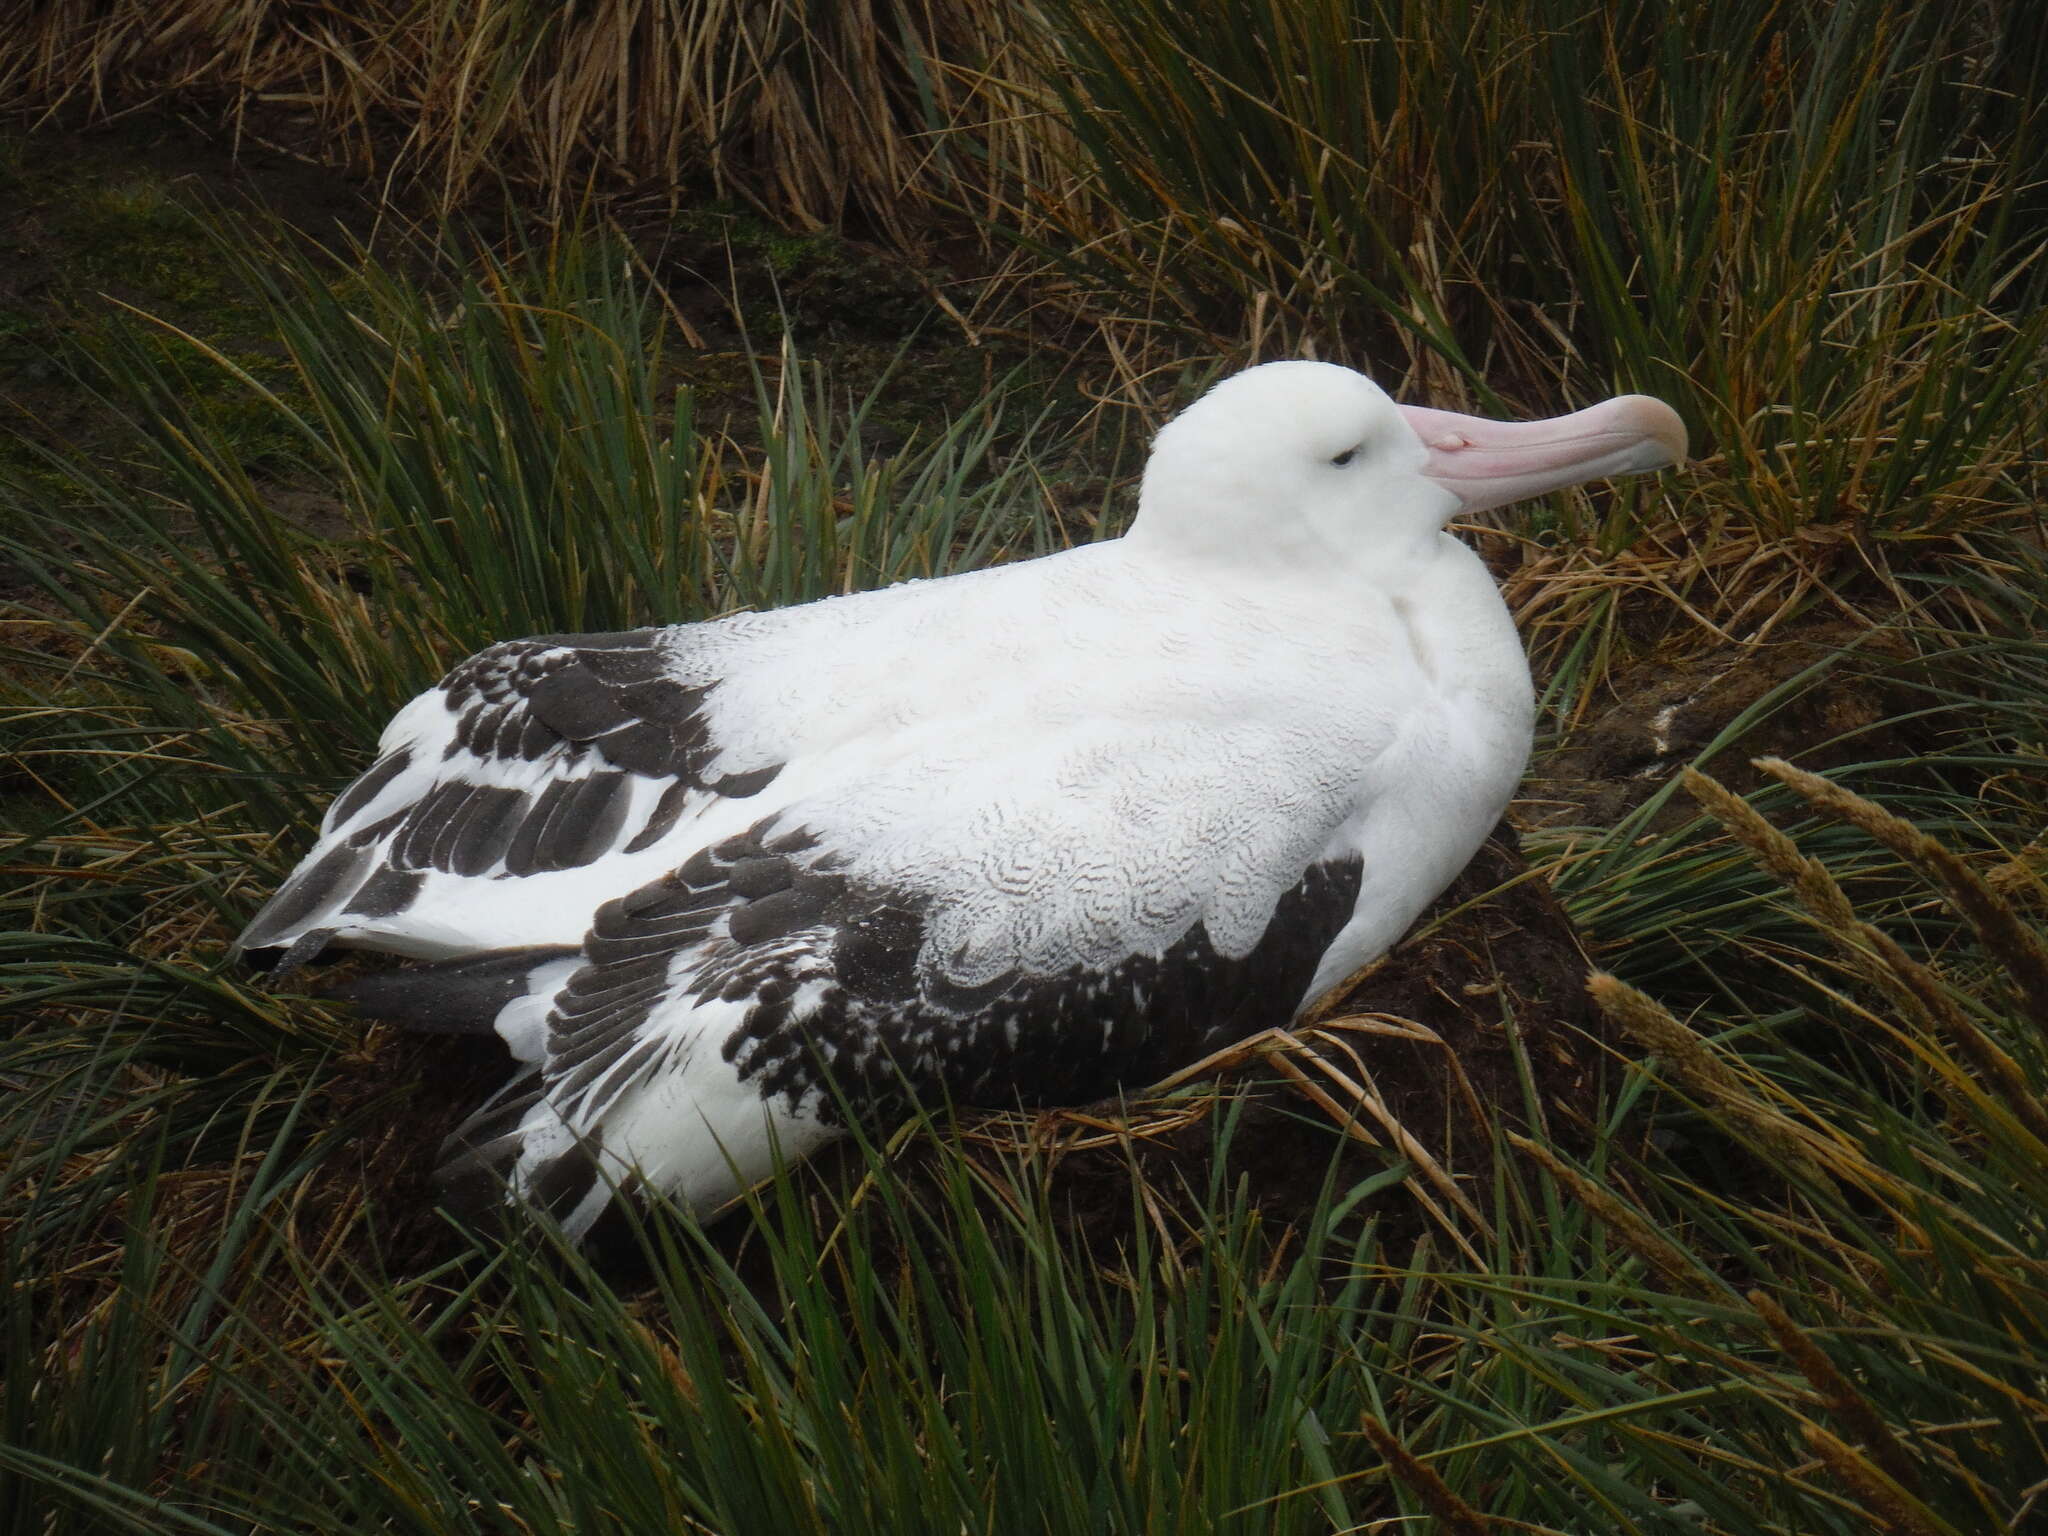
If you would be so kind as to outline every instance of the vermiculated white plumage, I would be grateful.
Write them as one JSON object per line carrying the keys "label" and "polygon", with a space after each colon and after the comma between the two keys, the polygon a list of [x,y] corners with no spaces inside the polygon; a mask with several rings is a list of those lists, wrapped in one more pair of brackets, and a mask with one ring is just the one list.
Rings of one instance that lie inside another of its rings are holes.
{"label": "vermiculated white plumage", "polygon": [[1081,1100],[1141,1082],[1294,1012],[1384,950],[1467,862],[1503,810],[1527,758],[1533,702],[1522,648],[1487,571],[1441,524],[1458,509],[1674,460],[1684,436],[1669,408],[1632,396],[1556,422],[1513,427],[1396,406],[1362,376],[1327,364],[1272,364],[1228,380],[1161,432],[1128,536],[1014,566],[668,630],[509,642],[472,658],[394,717],[372,770],[336,800],[306,861],[242,936],[242,947],[302,959],[332,943],[434,962],[372,983],[366,1000],[428,1025],[487,1016],[534,1073],[456,1134],[449,1177],[508,1190],[584,1231],[618,1181],[635,1176],[704,1210],[836,1132],[842,1112],[886,1114],[908,1093],[939,1090],[964,1103]]}

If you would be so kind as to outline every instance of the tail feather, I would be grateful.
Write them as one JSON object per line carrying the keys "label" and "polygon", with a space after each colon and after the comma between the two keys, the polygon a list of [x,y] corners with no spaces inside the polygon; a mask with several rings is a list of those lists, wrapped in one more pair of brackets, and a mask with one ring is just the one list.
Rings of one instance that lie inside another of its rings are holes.
{"label": "tail feather", "polygon": [[499,1015],[512,1004],[532,995],[541,967],[577,956],[575,946],[531,946],[489,952],[459,960],[400,966],[367,973],[328,988],[328,995],[355,1006],[362,1014],[426,1033],[479,1034],[499,1029]]}
{"label": "tail feather", "polygon": [[538,1073],[530,1073],[515,1079],[447,1136],[441,1147],[434,1180],[443,1205],[458,1215],[474,1217],[507,1203],[524,1145],[523,1123],[529,1111],[544,1098],[545,1088]]}
{"label": "tail feather", "polygon": [[579,1139],[555,1121],[552,1134],[541,1133],[550,1150],[538,1158],[529,1158],[530,1114],[547,1095],[537,1074],[514,1080],[500,1095],[456,1129],[444,1142],[435,1177],[443,1206],[455,1214],[473,1219],[516,1203],[554,1218],[572,1239],[581,1239],[609,1203],[615,1187],[601,1164],[599,1138]]}

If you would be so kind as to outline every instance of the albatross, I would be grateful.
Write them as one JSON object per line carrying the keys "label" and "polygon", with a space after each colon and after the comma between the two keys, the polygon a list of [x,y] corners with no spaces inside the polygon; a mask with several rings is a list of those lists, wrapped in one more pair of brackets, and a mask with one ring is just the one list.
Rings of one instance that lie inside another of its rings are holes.
{"label": "albatross", "polygon": [[1361,373],[1313,361],[1256,366],[1221,382],[1157,433],[1126,535],[1033,560],[770,611],[634,632],[511,639],[464,661],[394,716],[372,766],[329,805],[315,846],[236,942],[253,963],[289,969],[338,947],[406,962],[354,983],[363,1010],[431,1029],[496,1031],[516,1059],[516,1076],[447,1140],[439,1177],[448,1204],[529,1207],[581,1237],[619,1189],[640,1186],[707,1215],[860,1119],[886,1120],[920,1097],[981,1106],[1076,1104],[1142,1085],[1296,1013],[1385,952],[1472,857],[1509,803],[1530,750],[1534,703],[1526,656],[1493,579],[1447,520],[1586,481],[1681,463],[1686,431],[1662,401],[1626,395],[1553,420],[1508,423],[1397,403]]}

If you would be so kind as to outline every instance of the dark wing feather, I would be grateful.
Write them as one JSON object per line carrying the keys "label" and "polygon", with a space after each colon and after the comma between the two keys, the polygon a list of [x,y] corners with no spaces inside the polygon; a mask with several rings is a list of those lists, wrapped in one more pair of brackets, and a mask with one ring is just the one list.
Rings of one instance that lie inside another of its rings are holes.
{"label": "dark wing feather", "polygon": [[[1356,858],[1312,865],[1278,903],[1259,944],[1241,958],[1219,955],[1199,922],[1161,954],[1133,954],[1111,967],[1051,975],[1010,974],[969,990],[921,965],[927,898],[853,880],[839,859],[802,832],[779,832],[772,816],[745,833],[699,851],[675,871],[599,908],[582,948],[585,960],[556,994],[549,1018],[543,1093],[563,1119],[588,1135],[620,1093],[708,1047],[764,1099],[808,1104],[827,1121],[847,1114],[884,1126],[912,1101],[997,1106],[1086,1102],[1152,1082],[1224,1044],[1286,1020],[1329,943],[1352,913],[1361,877]],[[453,1179],[467,1178],[485,1144],[501,1176],[509,1176],[521,1153],[520,1141],[465,1126],[444,1149]],[[722,1039],[697,1041],[656,1012],[715,1000],[743,1005]],[[562,1188],[592,1190],[596,1165],[579,1155]]]}

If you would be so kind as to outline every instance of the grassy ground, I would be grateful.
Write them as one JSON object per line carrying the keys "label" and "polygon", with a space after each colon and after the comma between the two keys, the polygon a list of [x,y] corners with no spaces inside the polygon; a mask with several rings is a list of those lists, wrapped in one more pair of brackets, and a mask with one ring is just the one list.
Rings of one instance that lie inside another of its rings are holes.
{"label": "grassy ground", "polygon": [[[47,0],[0,26],[0,101],[65,116],[0,138],[6,620],[0,1164],[0,1525],[66,1531],[1532,1531],[2022,1533],[2048,1529],[2046,772],[2048,561],[2043,560],[2044,70],[2024,7],[1686,5],[1610,22],[1540,0],[1490,6],[876,6],[877,26],[789,7],[377,8],[94,6]],[[710,1233],[661,1212],[596,1255],[455,1231],[431,1211],[424,1174],[442,1129],[495,1083],[495,1062],[249,985],[222,955],[395,706],[463,652],[503,635],[673,621],[1019,557],[1117,529],[1145,428],[1224,366],[1307,350],[1363,362],[1411,398],[1533,412],[1637,387],[1674,399],[1704,450],[1684,476],[1554,499],[1479,538],[1537,657],[1545,726],[1516,822],[1384,968],[1312,1022],[1126,1104],[925,1124],[795,1172]]]}

